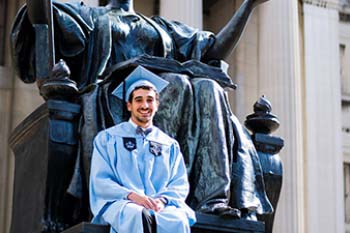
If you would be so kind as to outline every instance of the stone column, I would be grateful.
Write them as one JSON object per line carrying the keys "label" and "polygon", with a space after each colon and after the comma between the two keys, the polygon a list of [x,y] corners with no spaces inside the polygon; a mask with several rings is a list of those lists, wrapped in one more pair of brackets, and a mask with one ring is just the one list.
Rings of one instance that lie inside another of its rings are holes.
{"label": "stone column", "polygon": [[203,12],[202,0],[161,0],[160,3],[160,15],[165,17],[166,19],[179,21],[193,27],[197,28],[202,29],[203,25],[203,21],[202,10]]}
{"label": "stone column", "polygon": [[334,1],[313,1],[312,3],[303,3],[304,20],[305,88],[305,111],[304,126],[306,131],[305,144],[305,150],[307,157],[305,157],[306,184],[305,185],[307,233],[325,232],[344,232],[343,168],[341,128],[341,97],[339,51],[339,24],[338,13]]}
{"label": "stone column", "polygon": [[[0,232],[9,232],[11,220],[12,208],[13,183],[14,177],[14,156],[8,145],[8,140],[10,133],[17,125],[21,121],[41,103],[42,103],[42,99],[39,95],[35,85],[26,85],[20,81],[15,75],[14,69],[11,66],[11,62],[9,40],[10,36],[5,36],[5,62],[4,66],[0,66],[0,150],[0,228]],[[24,1],[17,0],[13,1],[8,1],[6,8],[7,15],[6,22],[6,35],[10,34],[11,25],[18,10]]]}
{"label": "stone column", "polygon": [[0,66],[0,130],[0,190],[2,190],[0,193],[0,232],[8,232],[8,228],[10,223],[11,217],[12,195],[12,191],[11,193],[13,182],[13,157],[10,156],[10,151],[8,143],[8,138],[10,134],[11,126],[11,117],[10,113],[12,108],[12,73],[10,69]]}
{"label": "stone column", "polygon": [[298,12],[298,1],[271,1],[262,5],[258,9],[258,68],[256,84],[257,93],[261,94],[265,94],[272,104],[272,112],[279,117],[281,125],[275,134],[285,139],[285,146],[280,154],[284,166],[283,181],[283,185],[275,219],[274,232],[295,233],[306,233],[304,226],[304,199],[303,195],[304,189],[303,181],[304,177],[303,162],[303,117],[301,73],[300,35]]}

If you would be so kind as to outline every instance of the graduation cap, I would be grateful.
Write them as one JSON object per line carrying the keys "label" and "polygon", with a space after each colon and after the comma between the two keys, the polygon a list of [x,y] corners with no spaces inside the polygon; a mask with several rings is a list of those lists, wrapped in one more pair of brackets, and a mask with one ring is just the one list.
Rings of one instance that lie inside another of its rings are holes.
{"label": "graduation cap", "polygon": [[138,87],[145,86],[150,87],[155,90],[159,93],[170,83],[161,78],[157,75],[148,70],[141,66],[139,66],[133,70],[126,78],[123,82],[119,84],[117,88],[112,92],[112,94],[122,100],[128,101],[129,99],[130,94]]}

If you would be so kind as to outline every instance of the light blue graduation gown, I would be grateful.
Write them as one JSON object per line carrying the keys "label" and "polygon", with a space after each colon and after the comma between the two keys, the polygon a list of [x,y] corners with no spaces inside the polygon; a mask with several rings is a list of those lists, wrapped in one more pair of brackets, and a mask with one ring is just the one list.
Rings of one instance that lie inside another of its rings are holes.
{"label": "light blue graduation gown", "polygon": [[[185,201],[189,191],[189,185],[184,161],[177,142],[168,136],[156,127],[145,137],[136,133],[135,127],[130,122],[125,122],[101,132],[97,135],[94,141],[94,149],[92,158],[90,178],[90,204],[91,210],[94,216],[92,223],[107,224],[111,225],[111,232],[126,233],[142,233],[143,231],[141,210],[142,212],[143,207],[135,204],[126,198],[131,191],[141,194],[149,196],[153,198],[164,197],[169,201],[163,211],[154,213],[157,224],[157,233],[190,232],[190,226],[194,224],[196,220],[194,211],[188,207]],[[154,151],[155,149],[159,154],[155,156]]]}

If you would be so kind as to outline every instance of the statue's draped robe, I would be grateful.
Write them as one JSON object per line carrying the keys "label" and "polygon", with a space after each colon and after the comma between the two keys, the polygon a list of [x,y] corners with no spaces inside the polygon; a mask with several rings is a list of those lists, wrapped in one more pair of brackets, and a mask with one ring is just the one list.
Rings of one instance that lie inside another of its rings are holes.
{"label": "statue's draped robe", "polygon": [[[83,113],[81,134],[82,140],[82,157],[85,174],[89,174],[90,160],[92,152],[92,140],[98,131],[127,119],[123,112],[124,103],[110,94],[112,88],[125,77],[115,77],[116,80],[96,85],[97,80],[111,66],[143,54],[177,60],[181,62],[192,60],[203,60],[206,52],[215,42],[215,36],[211,33],[194,29],[180,23],[167,21],[160,17],[148,18],[138,14],[121,15],[111,8],[103,7],[92,8],[82,5],[55,3],[53,8],[54,14],[56,58],[64,58],[72,72],[71,79],[75,80],[81,90],[90,85],[90,91],[82,96]],[[160,75],[171,83],[161,95],[161,104],[155,119],[156,125],[179,142],[187,166],[191,187],[188,203],[195,209],[204,209],[217,203],[227,203],[236,208],[245,208],[262,213],[272,212],[272,208],[265,193],[261,169],[256,151],[248,134],[231,111],[223,87],[213,80],[204,78],[191,78],[186,75],[168,72]],[[33,31],[31,27],[24,6],[18,14],[12,32],[12,50],[21,79],[26,82],[35,82],[34,43]]]}

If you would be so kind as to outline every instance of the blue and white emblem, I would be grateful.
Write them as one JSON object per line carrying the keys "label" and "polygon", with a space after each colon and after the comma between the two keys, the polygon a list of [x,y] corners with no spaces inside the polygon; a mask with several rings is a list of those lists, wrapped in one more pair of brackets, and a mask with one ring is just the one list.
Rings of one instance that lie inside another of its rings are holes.
{"label": "blue and white emblem", "polygon": [[132,151],[132,150],[136,149],[136,140],[137,139],[133,138],[126,137],[124,138],[123,139],[124,148],[128,150],[128,151]]}
{"label": "blue and white emblem", "polygon": [[151,153],[156,156],[160,156],[162,152],[162,144],[156,142],[150,141],[150,145],[149,149],[150,153]]}

